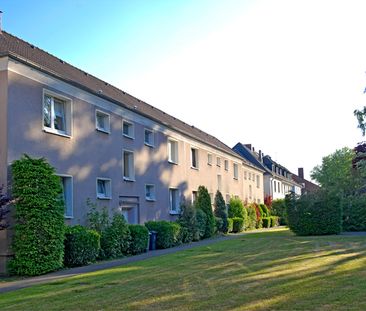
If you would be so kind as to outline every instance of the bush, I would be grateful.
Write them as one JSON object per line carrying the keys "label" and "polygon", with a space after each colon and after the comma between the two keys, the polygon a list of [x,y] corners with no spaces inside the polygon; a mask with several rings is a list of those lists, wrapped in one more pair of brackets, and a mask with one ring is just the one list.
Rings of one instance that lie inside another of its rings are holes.
{"label": "bush", "polygon": [[102,259],[115,258],[128,254],[129,247],[130,241],[130,234],[129,227],[122,214],[115,214],[110,225],[101,233],[101,251],[100,256]]}
{"label": "bush", "polygon": [[261,207],[263,217],[270,217],[270,212],[268,208],[265,204],[259,204],[260,209]]}
{"label": "bush", "polygon": [[272,202],[271,214],[274,216],[278,216],[279,218],[279,224],[282,225],[287,225],[288,223],[287,219],[286,206],[285,199],[277,199]]}
{"label": "bush", "polygon": [[288,220],[290,229],[297,235],[315,235],[338,234],[342,231],[342,208],[340,200],[337,196],[331,196],[327,193],[322,191],[318,191],[320,192],[304,195],[299,198],[292,194],[286,196],[286,201]]}
{"label": "bush", "polygon": [[78,225],[72,227],[68,227],[66,230],[64,245],[65,245],[64,264],[65,266],[70,267],[86,265],[95,261],[99,253],[100,247],[100,237],[99,233],[94,230],[90,230],[86,228]]}
{"label": "bush", "polygon": [[223,219],[219,217],[215,217],[215,224],[216,232],[224,232],[223,225]]}
{"label": "bush", "polygon": [[217,190],[214,201],[214,215],[222,219],[222,224],[220,229],[219,230],[218,228],[219,232],[227,233],[228,231],[228,215],[226,205],[222,195],[220,191],[218,190]]}
{"label": "bush", "polygon": [[244,229],[244,219],[240,217],[234,217],[233,219],[232,217],[233,225],[233,230],[231,230],[235,233],[242,232]]}
{"label": "bush", "polygon": [[228,218],[228,232],[233,232],[233,219],[232,218]]}
{"label": "bush", "polygon": [[249,205],[250,206],[246,206],[245,208],[247,211],[248,216],[247,219],[245,226],[246,229],[248,230],[252,230],[256,228],[257,219],[256,212],[255,208],[253,206]]}
{"label": "bush", "polygon": [[356,196],[349,196],[344,200],[343,207],[343,231],[366,231],[366,194],[361,194]]}
{"label": "bush", "polygon": [[87,207],[89,208],[89,212],[87,213],[88,221],[88,228],[96,231],[101,234],[109,225],[110,223],[109,218],[108,211],[106,207],[103,207],[100,212],[100,209],[95,202],[94,204],[89,198],[88,198],[86,202]]}
{"label": "bush", "polygon": [[129,245],[129,250],[128,252],[133,255],[142,253],[146,251],[148,247],[149,236],[149,232],[147,228],[145,226],[136,224],[134,225],[130,225],[128,226],[130,233],[130,237],[131,237]]}
{"label": "bush", "polygon": [[205,229],[204,238],[208,238],[212,236],[214,234],[215,230],[215,221],[212,209],[210,196],[206,187],[202,186],[200,186],[199,185],[197,198],[195,202],[195,207],[205,212],[207,218],[206,221],[206,225]]}
{"label": "bush", "polygon": [[11,273],[22,275],[38,275],[59,269],[63,266],[64,248],[64,235],[65,231],[64,218],[64,203],[62,197],[62,190],[60,177],[56,176],[54,168],[44,159],[33,159],[26,155],[19,160],[14,161],[12,165],[13,187],[13,196],[15,200],[15,231],[12,246],[14,253],[14,257],[10,262],[9,268]]}
{"label": "bush", "polygon": [[206,214],[200,209],[196,209],[196,218],[197,222],[198,234],[199,239],[203,239],[205,235],[207,218]]}
{"label": "bush", "polygon": [[10,200],[10,198],[4,193],[3,192],[3,186],[0,185],[0,230],[6,229],[9,225],[7,221],[6,220],[6,216],[9,212],[9,208],[8,207]]}
{"label": "bush", "polygon": [[181,244],[181,227],[178,223],[174,222],[164,221],[149,221],[145,223],[145,225],[149,231],[157,231],[157,238],[156,245],[158,249],[163,249],[172,247]]}
{"label": "bush", "polygon": [[246,219],[247,215],[246,209],[245,209],[241,200],[236,198],[231,198],[229,204],[228,213],[228,217],[232,218],[237,217],[241,218]]}
{"label": "bush", "polygon": [[270,228],[271,224],[271,218],[269,217],[263,217],[262,220],[263,224],[263,228]]}
{"label": "bush", "polygon": [[200,235],[196,214],[196,208],[192,206],[192,205],[185,202],[183,202],[180,207],[181,213],[177,221],[181,226],[182,228],[182,242],[184,243],[188,243],[192,241],[197,241],[200,239]]}
{"label": "bush", "polygon": [[252,203],[251,206],[253,206],[255,210],[256,214],[256,228],[259,229],[263,227],[262,216],[263,212],[259,206],[255,203]]}
{"label": "bush", "polygon": [[270,226],[273,227],[275,227],[279,225],[279,221],[277,216],[270,216],[271,224]]}

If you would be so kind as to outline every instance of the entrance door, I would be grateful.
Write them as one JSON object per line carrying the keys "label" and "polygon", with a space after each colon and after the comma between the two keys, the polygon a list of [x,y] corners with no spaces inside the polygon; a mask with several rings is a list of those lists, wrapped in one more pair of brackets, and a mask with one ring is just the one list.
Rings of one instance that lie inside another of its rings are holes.
{"label": "entrance door", "polygon": [[119,201],[119,206],[121,210],[122,215],[125,217],[126,221],[130,224],[139,224],[139,216],[140,218],[139,211],[139,197],[133,196],[120,196]]}

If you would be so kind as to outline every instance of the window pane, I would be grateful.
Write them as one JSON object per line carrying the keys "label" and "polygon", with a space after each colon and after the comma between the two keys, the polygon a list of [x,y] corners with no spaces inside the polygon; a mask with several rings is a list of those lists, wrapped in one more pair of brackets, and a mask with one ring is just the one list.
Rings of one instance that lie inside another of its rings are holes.
{"label": "window pane", "polygon": [[55,98],[54,99],[54,128],[61,131],[65,131],[66,128],[65,123],[65,103],[62,101]]}
{"label": "window pane", "polygon": [[44,98],[43,114],[44,116],[44,126],[49,127],[51,127],[51,104],[52,100],[50,96],[45,95]]}
{"label": "window pane", "polygon": [[124,176],[126,177],[130,177],[130,169],[129,158],[129,154],[126,152],[124,152]]}
{"label": "window pane", "polygon": [[106,189],[105,180],[99,180],[97,181],[98,189],[98,195],[105,196],[106,196]]}

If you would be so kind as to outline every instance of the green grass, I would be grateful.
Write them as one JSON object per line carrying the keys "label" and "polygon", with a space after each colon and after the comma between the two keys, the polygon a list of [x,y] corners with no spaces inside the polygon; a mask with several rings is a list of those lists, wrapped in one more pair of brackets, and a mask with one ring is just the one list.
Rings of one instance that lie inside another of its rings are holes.
{"label": "green grass", "polygon": [[113,269],[100,271],[8,293],[0,294],[0,310],[155,310],[332,310],[366,310],[366,237],[335,236],[313,237],[296,237],[288,231],[279,231],[246,235],[238,238],[151,259]]}

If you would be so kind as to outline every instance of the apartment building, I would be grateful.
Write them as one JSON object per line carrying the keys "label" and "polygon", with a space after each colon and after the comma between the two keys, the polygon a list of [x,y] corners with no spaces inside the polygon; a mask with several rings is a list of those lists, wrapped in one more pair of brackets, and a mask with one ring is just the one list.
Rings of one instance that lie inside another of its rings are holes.
{"label": "apartment building", "polygon": [[[101,206],[106,206],[111,214],[115,212],[122,213],[129,223],[143,223],[149,220],[176,220],[181,200],[194,201],[199,184],[207,187],[212,199],[217,190],[221,191],[226,201],[235,196],[248,201],[263,202],[263,192],[262,183],[264,170],[247,161],[218,139],[138,99],[18,38],[3,31],[0,36],[0,184],[9,185],[11,179],[10,164],[25,153],[33,157],[44,157],[54,166],[62,181],[66,205],[65,220],[67,224],[85,224],[88,210],[86,204],[87,198]],[[0,273],[4,268],[5,260],[10,254],[9,244],[11,231],[0,231]]]}

